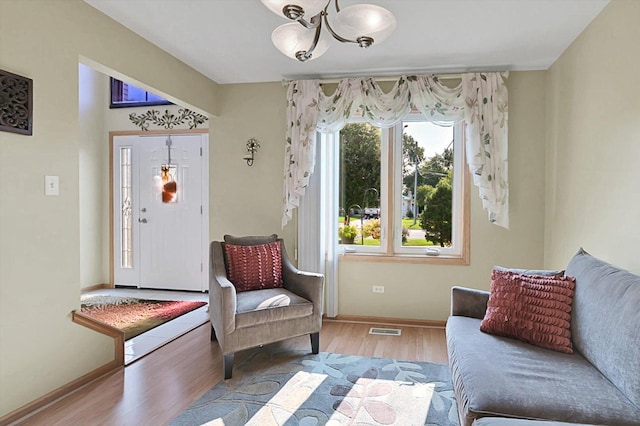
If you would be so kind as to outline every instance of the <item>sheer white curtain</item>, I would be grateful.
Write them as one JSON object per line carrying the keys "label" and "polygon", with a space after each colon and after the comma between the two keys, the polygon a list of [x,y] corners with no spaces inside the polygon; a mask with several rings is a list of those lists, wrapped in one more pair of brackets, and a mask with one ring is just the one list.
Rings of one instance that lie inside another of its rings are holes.
{"label": "sheer white curtain", "polygon": [[290,83],[287,96],[287,128],[286,135],[283,227],[291,218],[293,210],[299,206],[315,164],[316,131],[328,133],[339,131],[358,111],[368,123],[383,127],[390,127],[401,121],[412,109],[416,109],[430,121],[465,121],[467,161],[490,221],[505,228],[509,227],[508,206],[508,92],[500,73],[467,73],[462,75],[462,81],[457,87],[449,88],[432,75],[403,76],[398,79],[389,93],[384,93],[372,78],[353,78],[341,80],[333,95],[324,95],[317,80],[294,81]]}
{"label": "sheer white curtain", "polygon": [[293,210],[299,206],[301,198],[304,194],[315,165],[315,155],[316,129],[318,113],[318,98],[321,91],[317,80],[292,81],[288,86],[286,115],[287,123],[285,152],[284,201],[284,207],[282,223],[283,228],[292,217]]}
{"label": "sheer white curtain", "polygon": [[484,210],[488,211],[490,221],[502,227],[509,229],[508,199],[509,195],[508,186],[508,96],[507,89],[500,74],[496,73],[464,74],[462,82],[466,105],[464,111],[467,161],[472,174],[474,183],[478,187]]}

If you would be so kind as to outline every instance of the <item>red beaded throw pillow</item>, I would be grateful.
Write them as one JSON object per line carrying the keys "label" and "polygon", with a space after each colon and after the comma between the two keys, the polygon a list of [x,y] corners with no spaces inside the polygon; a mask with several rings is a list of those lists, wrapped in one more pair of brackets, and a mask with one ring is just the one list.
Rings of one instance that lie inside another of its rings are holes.
{"label": "red beaded throw pillow", "polygon": [[257,245],[245,246],[225,244],[225,251],[227,260],[229,280],[233,283],[237,292],[279,287],[283,286],[282,278],[281,243],[277,241],[275,242]]}
{"label": "red beaded throw pillow", "polygon": [[575,286],[575,278],[563,276],[550,276],[528,275],[493,269],[489,300],[485,316],[480,325],[481,332],[515,338],[534,345],[569,354],[573,353],[570,327],[572,303]]}

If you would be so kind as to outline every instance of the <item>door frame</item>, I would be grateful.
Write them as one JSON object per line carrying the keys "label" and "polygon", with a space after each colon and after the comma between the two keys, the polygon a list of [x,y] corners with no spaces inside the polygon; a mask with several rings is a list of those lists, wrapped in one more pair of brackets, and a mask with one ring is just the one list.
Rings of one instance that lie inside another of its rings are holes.
{"label": "door frame", "polygon": [[[113,153],[114,137],[125,136],[156,136],[205,134],[209,134],[209,129],[187,129],[179,130],[174,130],[125,131],[109,131],[109,224],[109,288],[115,288],[114,279],[114,267],[115,263],[114,254],[114,205],[113,198],[114,193],[113,182]],[[203,178],[202,185],[202,215],[203,219],[202,228],[202,232],[208,237],[203,239],[202,249],[203,259],[208,259],[209,241],[209,225],[210,221],[209,214],[209,138],[202,146],[202,174]],[[205,263],[203,274],[208,275],[208,268]]]}

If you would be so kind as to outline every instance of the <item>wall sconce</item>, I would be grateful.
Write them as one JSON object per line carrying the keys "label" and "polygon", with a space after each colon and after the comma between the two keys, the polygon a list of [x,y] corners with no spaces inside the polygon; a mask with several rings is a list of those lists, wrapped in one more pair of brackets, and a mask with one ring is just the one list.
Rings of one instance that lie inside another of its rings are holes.
{"label": "wall sconce", "polygon": [[247,153],[248,151],[249,155],[245,155],[243,158],[246,162],[248,166],[252,166],[254,162],[254,155],[256,151],[260,148],[260,144],[256,138],[252,138],[250,139],[249,139],[246,145]]}

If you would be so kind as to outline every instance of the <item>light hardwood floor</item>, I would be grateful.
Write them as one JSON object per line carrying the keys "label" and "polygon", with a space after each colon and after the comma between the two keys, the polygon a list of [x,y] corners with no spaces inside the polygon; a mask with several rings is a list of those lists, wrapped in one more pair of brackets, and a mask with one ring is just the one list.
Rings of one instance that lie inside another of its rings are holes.
{"label": "light hardwood floor", "polygon": [[[222,379],[221,353],[218,344],[210,341],[210,325],[206,323],[136,362],[106,377],[96,380],[77,392],[35,414],[18,424],[25,425],[137,425],[163,425],[168,423]],[[320,351],[355,355],[401,359],[410,361],[447,362],[446,346],[444,329],[406,326],[399,327],[402,331],[401,336],[380,336],[367,334],[371,324],[337,322],[329,320],[324,323],[320,339]],[[310,349],[309,336],[303,336],[276,344],[295,349]],[[237,360],[243,356],[242,352],[236,355]]]}

